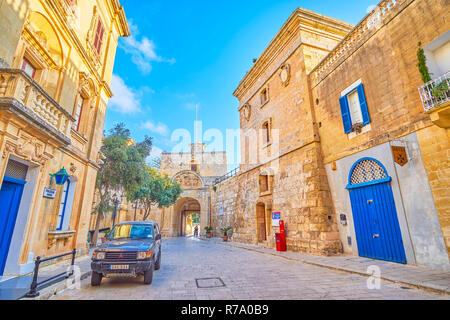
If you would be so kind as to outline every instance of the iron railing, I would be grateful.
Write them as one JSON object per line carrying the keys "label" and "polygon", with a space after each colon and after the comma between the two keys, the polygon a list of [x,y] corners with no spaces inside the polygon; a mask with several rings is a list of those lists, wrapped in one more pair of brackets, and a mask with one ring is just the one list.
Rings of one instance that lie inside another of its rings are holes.
{"label": "iron railing", "polygon": [[[76,249],[72,250],[74,251],[68,253],[56,256],[50,258],[42,259],[38,256],[35,261],[35,265],[33,279],[30,287],[30,291],[26,295],[25,297],[30,298],[34,298],[39,296],[38,287],[44,284],[61,277],[66,274],[66,279],[70,277],[74,274],[74,268],[73,268],[75,261],[76,253]],[[40,264],[49,261],[64,257],[72,254],[71,268],[71,272],[69,273],[66,271],[46,279],[38,283],[38,277]]]}
{"label": "iron railing", "polygon": [[225,175],[221,177],[215,179],[213,184],[214,186],[219,184],[224,181],[229,179],[239,174],[240,169],[239,167],[229,172]]}
{"label": "iron railing", "polygon": [[421,98],[425,111],[429,111],[449,101],[450,101],[450,71],[441,76],[419,87],[419,91]]}

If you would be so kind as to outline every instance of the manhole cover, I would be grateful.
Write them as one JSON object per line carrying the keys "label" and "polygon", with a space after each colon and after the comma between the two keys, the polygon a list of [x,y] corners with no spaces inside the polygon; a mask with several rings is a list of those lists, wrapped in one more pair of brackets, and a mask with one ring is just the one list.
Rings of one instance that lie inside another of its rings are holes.
{"label": "manhole cover", "polygon": [[225,284],[221,278],[203,278],[199,279],[196,279],[196,283],[198,288],[212,288],[225,287]]}

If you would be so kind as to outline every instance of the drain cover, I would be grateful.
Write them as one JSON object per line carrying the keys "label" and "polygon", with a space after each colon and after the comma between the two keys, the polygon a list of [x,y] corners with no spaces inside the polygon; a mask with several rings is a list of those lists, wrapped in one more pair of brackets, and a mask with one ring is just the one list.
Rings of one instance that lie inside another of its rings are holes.
{"label": "drain cover", "polygon": [[200,279],[196,279],[196,283],[198,288],[213,288],[224,287],[226,286],[222,279],[220,278],[202,278]]}

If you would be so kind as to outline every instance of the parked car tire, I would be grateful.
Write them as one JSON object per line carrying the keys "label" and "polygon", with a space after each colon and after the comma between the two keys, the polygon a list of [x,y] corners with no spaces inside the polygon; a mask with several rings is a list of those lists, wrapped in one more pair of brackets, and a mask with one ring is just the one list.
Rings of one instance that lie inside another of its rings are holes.
{"label": "parked car tire", "polygon": [[150,285],[152,284],[154,268],[154,264],[152,264],[152,268],[151,266],[150,270],[144,272],[144,284]]}
{"label": "parked car tire", "polygon": [[155,265],[155,270],[159,270],[161,266],[161,251],[160,251],[158,259]]}
{"label": "parked car tire", "polygon": [[103,275],[100,273],[94,272],[93,270],[91,277],[91,285],[94,286],[100,286],[102,279]]}

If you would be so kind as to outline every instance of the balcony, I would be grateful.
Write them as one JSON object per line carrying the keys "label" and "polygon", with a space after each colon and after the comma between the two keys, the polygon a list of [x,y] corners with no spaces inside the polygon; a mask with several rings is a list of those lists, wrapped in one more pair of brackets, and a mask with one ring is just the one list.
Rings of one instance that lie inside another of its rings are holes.
{"label": "balcony", "polygon": [[450,71],[443,75],[419,87],[419,91],[424,109],[430,115],[432,122],[440,127],[445,128],[450,128]]}
{"label": "balcony", "polygon": [[70,144],[70,130],[75,119],[51,97],[47,93],[41,86],[23,71],[18,69],[10,69],[0,68],[0,110],[11,112],[19,116],[33,126],[47,132],[47,134],[56,139],[65,145]]}

